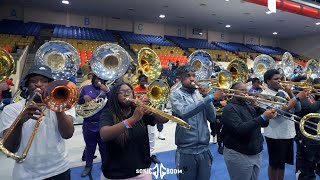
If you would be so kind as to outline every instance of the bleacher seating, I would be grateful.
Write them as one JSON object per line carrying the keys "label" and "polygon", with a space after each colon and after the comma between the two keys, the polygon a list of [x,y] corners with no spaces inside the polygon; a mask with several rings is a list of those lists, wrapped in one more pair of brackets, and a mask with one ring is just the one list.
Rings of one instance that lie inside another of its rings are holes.
{"label": "bleacher seating", "polygon": [[203,39],[197,39],[191,38],[187,39],[182,37],[170,36],[165,36],[165,38],[175,43],[181,47],[185,50],[187,50],[189,48],[207,49],[221,50],[221,48],[215,45],[208,42],[207,40]]}
{"label": "bleacher seating", "polygon": [[173,46],[175,45],[171,42],[167,40],[161,36],[147,35],[137,34],[130,32],[123,32],[123,31],[119,33],[121,36],[124,42],[128,44],[150,44],[162,46]]}
{"label": "bleacher seating", "polygon": [[270,54],[281,55],[284,54],[278,51],[272,47],[268,46],[263,46],[255,45],[247,44],[246,46],[258,52],[265,54]]}
{"label": "bleacher seating", "polygon": [[23,48],[28,45],[31,45],[35,39],[34,36],[26,36],[18,35],[4,34],[0,34],[0,39],[1,39],[0,43],[0,47],[6,50],[11,53],[14,49],[16,47]]}
{"label": "bleacher seating", "polygon": [[0,21],[0,33],[5,34],[21,35],[28,36],[38,36],[41,28],[41,24],[39,23],[32,22],[24,23],[23,21],[9,20],[4,20]]}
{"label": "bleacher seating", "polygon": [[221,47],[226,50],[228,51],[235,52],[255,52],[255,51],[245,46],[244,44],[232,42],[227,43],[225,42],[211,42],[214,44]]}
{"label": "bleacher seating", "polygon": [[53,37],[60,38],[76,39],[89,40],[105,41],[112,42],[116,42],[116,40],[111,32],[102,30],[103,29],[90,28],[80,27],[70,26],[72,27],[67,27],[63,25],[56,25],[53,32]]}

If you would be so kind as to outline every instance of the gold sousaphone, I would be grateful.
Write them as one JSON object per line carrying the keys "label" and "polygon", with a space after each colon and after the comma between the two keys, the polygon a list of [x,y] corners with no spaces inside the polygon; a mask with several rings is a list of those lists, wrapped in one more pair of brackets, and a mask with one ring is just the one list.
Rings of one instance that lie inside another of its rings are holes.
{"label": "gold sousaphone", "polygon": [[6,81],[3,80],[5,80],[13,73],[15,66],[14,60],[11,55],[10,53],[9,53],[5,50],[1,48],[0,49],[0,91],[6,90],[8,87]]}
{"label": "gold sousaphone", "polygon": [[148,77],[149,82],[150,82],[159,78],[161,74],[162,69],[159,57],[158,56],[152,49],[145,47],[144,47],[139,50],[138,55],[137,62],[138,60],[138,67],[136,67],[136,71],[134,77],[133,76],[131,85],[134,87],[138,86],[138,77],[142,74],[143,74]]}

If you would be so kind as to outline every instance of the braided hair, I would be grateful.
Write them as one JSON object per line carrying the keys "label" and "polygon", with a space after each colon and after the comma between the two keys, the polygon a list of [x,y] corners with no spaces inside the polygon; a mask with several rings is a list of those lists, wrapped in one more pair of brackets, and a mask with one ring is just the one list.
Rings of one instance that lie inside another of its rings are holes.
{"label": "braided hair", "polygon": [[[131,90],[133,90],[133,88],[130,84],[123,82],[118,82],[120,83],[116,83],[112,88],[110,93],[110,97],[108,101],[108,107],[111,112],[113,116],[114,124],[116,124],[120,123],[126,118],[121,109],[121,108],[118,97],[118,93],[122,85],[126,85],[130,87]],[[123,146],[125,145],[129,135],[128,129],[126,129],[125,132],[116,138],[116,141]],[[132,107],[131,106],[132,110],[134,109],[133,105]]]}

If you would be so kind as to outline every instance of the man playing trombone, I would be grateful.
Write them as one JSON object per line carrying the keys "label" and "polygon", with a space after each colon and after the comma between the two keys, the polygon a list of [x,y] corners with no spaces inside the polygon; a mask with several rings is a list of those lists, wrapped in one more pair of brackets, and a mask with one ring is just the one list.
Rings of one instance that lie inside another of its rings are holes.
{"label": "man playing trombone", "polygon": [[[296,161],[296,172],[298,176],[298,180],[316,180],[315,172],[320,169],[318,162],[320,161],[320,141],[305,137],[299,129],[299,123],[296,127],[297,134],[296,139],[297,146]],[[301,117],[302,117],[310,113],[320,113],[320,97],[317,93],[314,98],[312,94],[307,98],[301,100],[301,111],[296,114]],[[313,84],[320,84],[320,78],[316,78],[313,80]],[[311,122],[318,124],[318,119],[311,119]],[[305,130],[309,132],[317,133],[307,127]],[[310,122],[309,126],[312,126]]]}
{"label": "man playing trombone", "polygon": [[[44,110],[44,115],[29,151],[28,155],[23,163],[16,163],[13,172],[13,180],[38,180],[42,179],[59,180],[70,180],[70,173],[68,161],[66,160],[67,154],[64,139],[68,139],[73,136],[74,130],[73,120],[75,119],[75,109],[73,108],[64,112],[55,112],[48,109]],[[23,110],[26,104],[26,101],[37,92],[41,94],[47,89],[49,82],[53,81],[52,72],[49,67],[42,65],[32,66],[22,83],[22,87],[26,92],[28,98],[6,106],[1,115],[0,122],[0,132],[5,134],[11,125]],[[17,152],[21,154],[26,146],[40,114],[43,112],[42,108],[32,103],[24,112],[21,119],[11,133],[8,138],[4,143],[4,147],[13,152]],[[36,103],[42,103],[41,98],[39,96],[32,100]]]}
{"label": "man playing trombone", "polygon": [[191,125],[191,129],[185,129],[177,125],[175,135],[175,142],[177,146],[176,157],[176,168],[182,170],[183,174],[178,174],[178,180],[209,180],[210,178],[212,161],[213,159],[209,147],[210,134],[208,129],[207,120],[213,122],[215,119],[215,110],[212,102],[221,99],[226,95],[220,90],[218,90],[214,93],[209,95],[202,94],[207,97],[203,98],[195,86],[196,82],[195,75],[195,68],[189,65],[183,65],[178,67],[176,75],[181,80],[182,87],[176,89],[175,91],[171,92],[170,99],[172,106],[172,114],[182,119]]}
{"label": "man playing trombone", "polygon": [[[285,163],[293,164],[293,139],[296,135],[294,122],[289,120],[283,116],[278,116],[271,121],[270,120],[269,126],[265,128],[264,135],[265,135],[268,149],[269,159],[268,175],[270,180],[283,180],[284,177]],[[280,108],[284,111],[288,111],[291,113],[297,112],[301,110],[300,100],[306,98],[307,93],[303,91],[294,96],[289,85],[284,88],[281,85],[281,76],[279,71],[275,69],[271,69],[266,71],[264,75],[264,81],[267,85],[266,89],[262,91],[262,94],[270,95],[274,96],[278,95],[282,95],[290,99],[287,105]]]}
{"label": "man playing trombone", "polygon": [[249,104],[245,98],[246,94],[241,93],[247,91],[246,85],[240,82],[233,84],[232,89],[240,91],[235,93],[235,95],[241,95],[232,98],[224,108],[221,119],[223,124],[224,146],[225,144],[224,153],[224,157],[231,180],[256,180],[259,178],[261,158],[261,152],[263,149],[263,139],[260,128],[268,126],[270,119],[276,116],[276,111],[273,109],[269,109],[265,111],[260,108],[254,107],[255,103],[251,100],[253,104]]}

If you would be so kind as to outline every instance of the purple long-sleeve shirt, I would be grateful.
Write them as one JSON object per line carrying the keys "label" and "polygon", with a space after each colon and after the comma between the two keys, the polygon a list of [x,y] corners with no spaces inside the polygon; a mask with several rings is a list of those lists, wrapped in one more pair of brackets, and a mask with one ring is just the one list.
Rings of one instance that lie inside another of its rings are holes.
{"label": "purple long-sleeve shirt", "polygon": [[[109,93],[108,92],[106,93],[99,88],[95,87],[92,85],[87,85],[83,87],[80,93],[79,101],[78,102],[79,104],[83,104],[85,103],[84,99],[84,95],[87,95],[94,99],[98,96],[102,98],[106,98],[107,97]],[[102,112],[103,107],[99,112],[94,115],[90,117],[84,118],[84,125],[88,125],[91,130],[94,131],[99,131],[99,122],[100,116]],[[100,92],[102,94],[99,96]]]}

